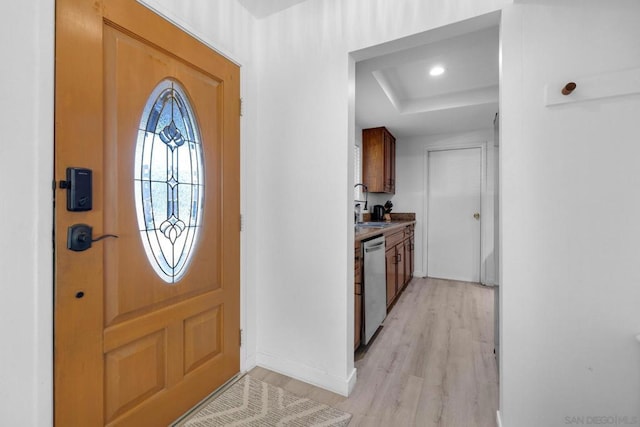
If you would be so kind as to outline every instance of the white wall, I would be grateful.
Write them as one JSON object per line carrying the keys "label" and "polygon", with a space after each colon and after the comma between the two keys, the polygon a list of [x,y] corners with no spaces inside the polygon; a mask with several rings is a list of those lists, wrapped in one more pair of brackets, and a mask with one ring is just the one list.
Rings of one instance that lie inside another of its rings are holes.
{"label": "white wall", "polygon": [[[640,345],[633,337],[640,332],[640,162],[640,95],[545,107],[545,85],[550,83],[557,92],[569,81],[578,82],[574,97],[586,97],[606,86],[584,84],[585,77],[640,66],[640,2],[633,0],[598,1],[534,0],[506,9],[502,14],[501,161],[501,303],[502,309],[501,400],[502,426],[507,427],[563,426],[583,416],[582,425],[640,425]],[[588,416],[627,417],[627,423],[614,424],[611,419],[589,421]]]}
{"label": "white wall", "polygon": [[427,192],[425,177],[425,160],[427,147],[465,146],[469,144],[486,143],[486,188],[482,195],[482,204],[484,219],[481,232],[482,238],[482,268],[485,272],[485,284],[495,284],[496,280],[494,253],[494,229],[493,216],[494,212],[496,151],[493,144],[494,134],[493,128],[473,132],[417,137],[398,140],[396,147],[396,194],[392,197],[395,212],[416,212],[416,238],[415,267],[417,276],[423,276],[427,275],[426,266],[426,257],[425,228],[426,222],[425,199]]}
{"label": "white wall", "polygon": [[257,242],[259,280],[258,289],[258,326],[257,359],[259,364],[346,395],[353,382],[353,278],[352,175],[351,171],[353,135],[353,115],[349,116],[350,68],[349,52],[493,11],[511,2],[503,0],[465,2],[410,0],[310,0],[261,21],[257,49],[259,60],[258,174],[259,238]]}
{"label": "white wall", "polygon": [[52,262],[51,241],[52,219],[51,187],[53,163],[53,1],[25,0],[20,2],[0,2],[0,13],[4,21],[0,28],[0,55],[4,58],[0,73],[3,82],[0,86],[0,126],[2,130],[0,162],[0,180],[3,184],[3,206],[0,210],[2,233],[0,248],[0,266],[3,294],[0,303],[2,318],[0,325],[0,424],[8,425],[43,426],[52,423]]}

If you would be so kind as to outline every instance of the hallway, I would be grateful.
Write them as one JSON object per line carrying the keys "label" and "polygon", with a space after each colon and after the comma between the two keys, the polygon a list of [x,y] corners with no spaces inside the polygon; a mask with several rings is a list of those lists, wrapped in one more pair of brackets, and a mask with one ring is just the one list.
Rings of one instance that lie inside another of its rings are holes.
{"label": "hallway", "polygon": [[490,427],[496,425],[496,412],[498,408],[498,383],[496,365],[493,353],[493,289],[475,284],[427,278],[414,278],[384,322],[384,326],[369,347],[356,352],[357,383],[349,399],[261,368],[252,369],[251,375],[301,396],[310,398],[353,414],[350,426]]}

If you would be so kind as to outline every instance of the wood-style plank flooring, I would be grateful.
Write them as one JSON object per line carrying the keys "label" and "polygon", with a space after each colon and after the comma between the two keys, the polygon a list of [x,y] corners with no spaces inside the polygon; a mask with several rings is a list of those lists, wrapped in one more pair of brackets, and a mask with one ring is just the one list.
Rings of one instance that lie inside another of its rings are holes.
{"label": "wood-style plank flooring", "polygon": [[285,389],[300,396],[307,397],[354,414],[349,426],[495,427],[498,404],[498,385],[496,365],[493,353],[493,289],[475,284],[427,278],[416,278],[409,284],[388,316],[374,341],[356,353],[357,383],[351,395],[347,398],[259,367],[249,372],[252,376]]}

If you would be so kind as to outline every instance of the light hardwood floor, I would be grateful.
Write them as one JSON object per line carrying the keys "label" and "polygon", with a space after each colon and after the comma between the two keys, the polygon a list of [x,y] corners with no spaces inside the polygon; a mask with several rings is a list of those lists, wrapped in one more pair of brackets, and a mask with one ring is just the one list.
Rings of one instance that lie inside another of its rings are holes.
{"label": "light hardwood floor", "polygon": [[250,375],[301,396],[307,397],[353,414],[350,426],[495,427],[498,404],[498,385],[496,365],[493,353],[493,289],[475,284],[435,279],[419,279],[415,278],[408,286],[384,322],[384,326],[369,347],[356,353],[357,383],[349,399],[262,368],[253,368]]}

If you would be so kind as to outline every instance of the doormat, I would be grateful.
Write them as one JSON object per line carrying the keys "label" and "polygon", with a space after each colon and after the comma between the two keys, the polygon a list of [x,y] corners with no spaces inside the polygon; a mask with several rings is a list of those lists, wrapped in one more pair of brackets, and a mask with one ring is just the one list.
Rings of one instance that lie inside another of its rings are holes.
{"label": "doormat", "polygon": [[209,427],[228,426],[257,427],[280,426],[303,427],[342,427],[348,424],[352,415],[312,400],[299,397],[280,388],[246,375],[220,394],[205,402],[189,416],[178,423],[175,427]]}

